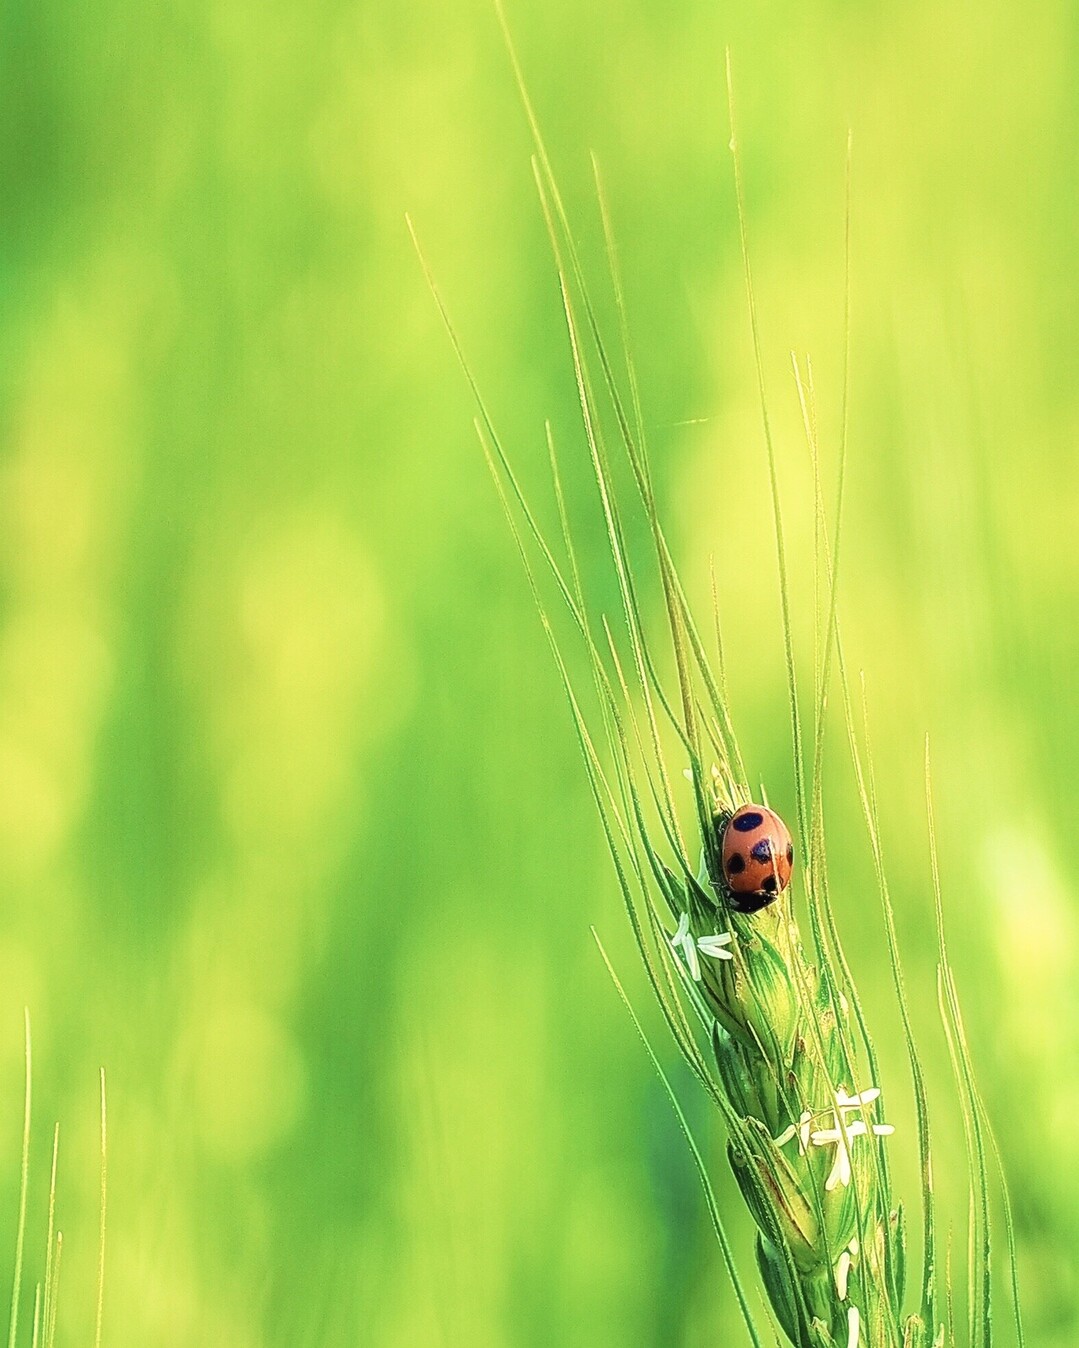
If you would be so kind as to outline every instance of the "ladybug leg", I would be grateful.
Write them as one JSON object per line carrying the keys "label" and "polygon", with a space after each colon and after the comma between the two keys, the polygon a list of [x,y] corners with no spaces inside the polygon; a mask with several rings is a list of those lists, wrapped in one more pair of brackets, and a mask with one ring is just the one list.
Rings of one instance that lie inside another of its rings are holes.
{"label": "ladybug leg", "polygon": [[729,811],[713,815],[711,835],[705,840],[706,865],[713,888],[722,896],[728,894],[723,880],[722,843],[727,824],[732,816]]}

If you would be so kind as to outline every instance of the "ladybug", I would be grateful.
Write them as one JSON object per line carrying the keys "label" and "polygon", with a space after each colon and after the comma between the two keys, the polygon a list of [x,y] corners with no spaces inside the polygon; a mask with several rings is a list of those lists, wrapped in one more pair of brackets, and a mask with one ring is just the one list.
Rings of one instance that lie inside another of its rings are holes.
{"label": "ladybug", "polygon": [[722,833],[721,860],[724,881],[732,906],[739,912],[754,913],[773,902],[789,883],[792,871],[794,851],[791,835],[783,821],[774,811],[758,804],[748,804],[740,808],[726,820]]}

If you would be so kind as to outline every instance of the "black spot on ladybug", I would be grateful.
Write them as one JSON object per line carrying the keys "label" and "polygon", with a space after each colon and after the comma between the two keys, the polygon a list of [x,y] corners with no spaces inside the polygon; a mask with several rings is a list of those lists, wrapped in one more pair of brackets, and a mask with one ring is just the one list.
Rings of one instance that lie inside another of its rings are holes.
{"label": "black spot on ladybug", "polygon": [[787,849],[786,858],[788,863],[792,863],[794,854],[793,843],[789,844]]}
{"label": "black spot on ladybug", "polygon": [[729,874],[741,874],[745,869],[745,860],[739,853],[733,853],[727,861],[727,870]]}
{"label": "black spot on ladybug", "polygon": [[753,858],[760,862],[766,863],[772,860],[775,854],[774,844],[771,837],[766,837],[755,843],[751,850],[751,854]]}
{"label": "black spot on ladybug", "polygon": [[773,875],[768,875],[761,880],[760,889],[764,892],[771,894],[777,892],[777,878]]}
{"label": "black spot on ladybug", "polygon": [[732,827],[738,832],[749,832],[763,825],[763,815],[756,811],[749,811],[735,817],[732,821]]}

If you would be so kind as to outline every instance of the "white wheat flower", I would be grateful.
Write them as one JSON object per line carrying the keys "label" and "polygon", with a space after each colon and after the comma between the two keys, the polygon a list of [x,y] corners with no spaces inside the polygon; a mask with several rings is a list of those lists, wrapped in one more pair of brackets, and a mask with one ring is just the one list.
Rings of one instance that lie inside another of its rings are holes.
{"label": "white wheat flower", "polygon": [[669,943],[675,952],[681,951],[689,973],[694,981],[701,981],[701,972],[699,953],[718,959],[733,959],[733,952],[725,948],[733,940],[731,932],[727,932],[695,938],[690,931],[688,913],[683,912],[680,917],[678,927],[674,936],[669,938]]}
{"label": "white wheat flower", "polygon": [[810,1144],[820,1147],[834,1145],[837,1149],[834,1166],[825,1184],[826,1191],[831,1192],[839,1185],[848,1186],[852,1176],[849,1148],[852,1138],[865,1135],[888,1136],[894,1132],[894,1127],[887,1124],[868,1125],[864,1120],[856,1119],[848,1123],[844,1116],[875,1101],[882,1094],[879,1088],[872,1087],[850,1096],[841,1087],[836,1093],[836,1101],[833,1111],[834,1128],[811,1130],[811,1121],[815,1116],[807,1111],[803,1111],[797,1124],[791,1124],[774,1141],[780,1147],[798,1135],[800,1151],[805,1152]]}
{"label": "white wheat flower", "polygon": [[867,1135],[886,1136],[894,1134],[894,1127],[887,1124],[868,1125],[860,1118],[848,1123],[843,1115],[862,1108],[877,1099],[881,1093],[879,1088],[873,1087],[850,1097],[842,1088],[836,1093],[833,1128],[810,1132],[810,1142],[816,1146],[835,1145],[837,1149],[835,1162],[825,1184],[826,1191],[831,1192],[839,1185],[848,1186],[851,1180],[850,1143],[855,1137]]}

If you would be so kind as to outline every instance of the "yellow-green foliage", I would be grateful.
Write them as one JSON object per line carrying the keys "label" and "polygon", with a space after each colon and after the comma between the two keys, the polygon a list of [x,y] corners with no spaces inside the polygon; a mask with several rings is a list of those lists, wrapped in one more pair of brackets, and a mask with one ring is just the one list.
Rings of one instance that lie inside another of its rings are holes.
{"label": "yellow-green foliage", "polygon": [[[647,1001],[553,672],[470,426],[471,408],[417,266],[402,218],[410,210],[529,488],[546,475],[543,418],[553,419],[573,522],[595,518],[556,290],[512,76],[490,6],[477,4],[40,3],[3,8],[0,519],[0,1244],[14,1253],[21,1137],[22,1008],[34,1017],[35,1117],[21,1329],[29,1330],[44,1251],[52,1120],[62,1120],[57,1221],[65,1236],[57,1341],[92,1343],[97,1285],[98,1065],[109,1071],[110,1177],[105,1342],[126,1345],[618,1346],[736,1342],[737,1323],[689,1156],[587,933],[595,922],[636,1006]],[[921,736],[932,733],[943,888],[972,1051],[1012,1179],[1030,1340],[1041,1348],[1072,1348],[1077,1336],[1077,910],[1070,864],[1079,795],[1074,671],[1077,306],[1074,23],[1067,5],[575,4],[557,0],[510,14],[565,192],[584,225],[586,260],[602,268],[588,150],[605,166],[660,500],[695,604],[709,610],[708,555],[717,561],[731,702],[746,755],[786,811],[793,793],[768,498],[728,163],[722,49],[734,52],[757,295],[791,555],[813,556],[814,494],[787,351],[812,353],[824,447],[836,445],[843,333],[843,179],[847,127],[854,133],[852,399],[841,599],[847,660],[867,674],[885,852],[915,1020],[936,1095],[950,1091],[947,1050],[938,1032]],[[870,853],[838,736],[829,759],[831,893],[889,1082],[905,1072]],[[577,561],[603,610],[618,604],[600,533],[585,534]],[[963,1136],[940,1125],[938,1185],[953,1203],[966,1192]],[[813,669],[813,575],[791,572],[797,646]],[[916,1152],[893,1148],[896,1186],[916,1186]],[[889,1122],[913,1138],[913,1107],[889,1098]]]}

